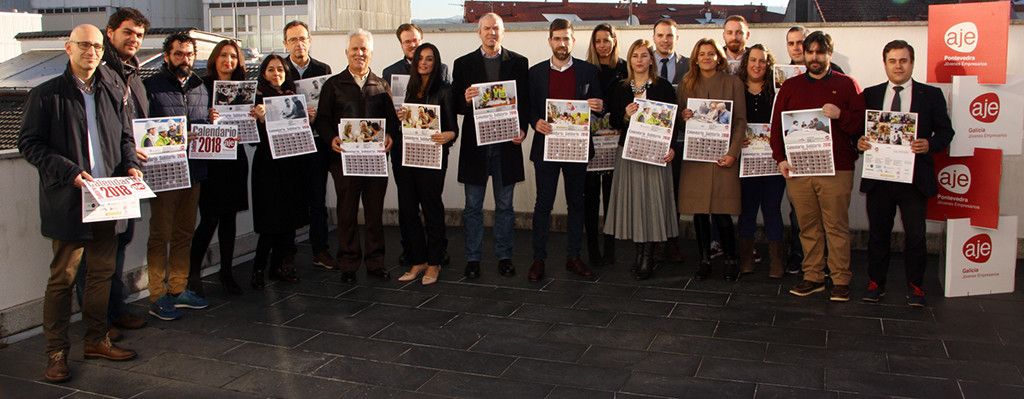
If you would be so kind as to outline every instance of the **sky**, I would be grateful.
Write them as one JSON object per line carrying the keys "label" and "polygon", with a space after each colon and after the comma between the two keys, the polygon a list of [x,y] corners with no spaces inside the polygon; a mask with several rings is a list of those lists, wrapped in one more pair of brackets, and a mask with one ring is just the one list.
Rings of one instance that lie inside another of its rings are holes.
{"label": "sky", "polygon": [[[412,14],[413,19],[445,18],[449,17],[462,15],[462,1],[454,0],[411,0]],[[784,9],[789,1],[787,0],[713,0],[713,4],[720,5],[755,4],[764,5],[770,8],[779,8]],[[703,4],[704,0],[661,0],[660,3],[693,4]],[[590,2],[621,3],[621,0],[580,0]],[[646,0],[640,0],[639,2],[646,3]]]}

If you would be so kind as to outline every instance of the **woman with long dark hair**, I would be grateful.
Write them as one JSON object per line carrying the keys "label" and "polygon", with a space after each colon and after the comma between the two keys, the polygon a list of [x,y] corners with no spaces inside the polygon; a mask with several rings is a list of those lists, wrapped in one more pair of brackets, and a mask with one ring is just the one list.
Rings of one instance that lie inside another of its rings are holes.
{"label": "woman with long dark hair", "polygon": [[[232,276],[237,213],[249,209],[248,198],[248,157],[244,149],[239,145],[236,160],[208,161],[208,176],[207,181],[200,193],[199,204],[200,221],[194,233],[191,245],[189,283],[189,288],[201,296],[205,296],[201,280],[202,265],[215,231],[218,233],[218,242],[220,253],[220,267],[219,278],[225,292],[237,296],[243,292]],[[246,77],[243,54],[239,45],[234,40],[224,39],[215,46],[207,62],[207,72],[204,83],[210,96],[210,105],[214,104],[214,81],[243,81]],[[215,122],[220,116],[211,106],[210,113],[210,120]]]}
{"label": "woman with long dark hair", "polygon": [[[584,190],[585,204],[584,210],[585,228],[589,259],[592,265],[597,266],[603,264],[612,266],[615,262],[615,237],[611,235],[604,235],[603,255],[599,243],[600,225],[600,208],[603,204],[605,216],[609,211],[609,201],[613,176],[613,171],[587,171]],[[604,94],[604,102],[608,104],[613,86],[620,84],[628,75],[626,61],[619,56],[619,48],[616,28],[607,23],[603,23],[596,26],[592,32],[590,44],[588,48],[587,61],[598,67],[598,78]],[[591,126],[592,134],[601,134],[605,132],[622,135],[621,131],[611,128],[611,113],[606,113],[600,117],[592,116],[593,120]]]}
{"label": "woman with long dark hair", "polygon": [[[757,215],[759,208],[763,216],[765,233],[769,241],[770,266],[769,278],[782,278],[784,273],[783,254],[784,250],[781,202],[786,189],[785,180],[782,176],[759,176],[741,179],[741,211],[738,224],[739,236],[739,261],[741,274],[754,273],[754,238],[757,226]],[[775,60],[771,52],[759,43],[748,48],[742,59],[738,76],[746,86],[745,95],[748,124],[766,124],[770,122],[775,93],[773,71]]]}
{"label": "woman with long dark hair", "polygon": [[[441,73],[441,56],[435,45],[426,42],[415,49],[411,66],[412,70],[404,102],[408,104],[440,105],[440,115],[427,115],[424,107],[419,107],[421,120],[439,118],[441,132],[431,137],[435,145],[443,146],[441,170],[402,166],[402,138],[399,134],[391,148],[391,156],[399,202],[399,220],[405,258],[411,268],[397,280],[405,282],[415,280],[423,272],[422,285],[428,285],[436,283],[445,252],[445,228],[442,195],[445,179],[449,149],[457,135],[456,110],[449,83],[445,82]],[[407,119],[409,111],[403,108],[399,114],[399,119]]]}
{"label": "woman with long dark hair", "polygon": [[[269,279],[297,283],[299,279],[294,267],[295,243],[295,230],[309,223],[306,179],[300,177],[308,173],[312,155],[306,155],[275,159],[272,158],[265,119],[266,109],[262,103],[264,98],[296,94],[294,82],[288,79],[287,64],[282,56],[271,54],[264,59],[259,70],[256,99],[256,115],[260,141],[257,145],[252,168],[253,214],[254,229],[258,236],[251,283],[254,289],[261,290],[265,287],[264,272],[269,258],[270,266]],[[315,117],[315,110],[307,109],[311,119]]]}
{"label": "woman with long dark hair", "polygon": [[[620,138],[608,210],[604,232],[622,240],[629,240],[635,243],[637,254],[633,269],[634,277],[639,280],[650,278],[654,268],[654,245],[678,236],[678,225],[674,208],[672,172],[668,165],[676,155],[671,147],[662,160],[666,165],[662,166],[622,159],[621,154],[626,137],[623,133]],[[631,45],[627,54],[628,77],[612,87],[607,108],[612,114],[610,121],[613,128],[626,132],[630,118],[638,111],[637,98],[674,104],[675,97],[671,83],[657,76],[654,66],[654,51],[650,40],[639,39]]]}
{"label": "woman with long dark hair", "polygon": [[[712,220],[720,233],[724,255],[724,280],[735,281],[739,272],[736,258],[733,216],[740,214],[740,186],[738,165],[737,161],[746,129],[746,105],[743,82],[726,72],[727,60],[714,39],[704,38],[696,43],[691,53],[690,68],[678,87],[678,103],[681,108],[685,108],[690,98],[732,101],[732,110],[724,102],[718,102],[718,123],[726,122],[723,115],[731,114],[730,142],[726,154],[714,162],[683,161],[680,177],[679,200],[680,213],[693,215],[700,261],[696,275],[697,280],[704,280],[710,272],[711,228]],[[684,109],[683,116],[684,125],[694,114],[694,110]]]}

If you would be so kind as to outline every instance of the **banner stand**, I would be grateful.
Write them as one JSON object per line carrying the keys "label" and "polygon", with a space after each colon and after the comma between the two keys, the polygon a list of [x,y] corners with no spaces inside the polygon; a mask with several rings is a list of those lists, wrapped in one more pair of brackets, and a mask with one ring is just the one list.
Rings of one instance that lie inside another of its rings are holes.
{"label": "banner stand", "polygon": [[987,229],[970,226],[970,219],[948,219],[945,228],[946,244],[939,253],[944,262],[940,277],[945,297],[953,297],[1008,293],[1013,292],[1015,287],[1016,257],[1018,216],[1000,216],[998,229]]}

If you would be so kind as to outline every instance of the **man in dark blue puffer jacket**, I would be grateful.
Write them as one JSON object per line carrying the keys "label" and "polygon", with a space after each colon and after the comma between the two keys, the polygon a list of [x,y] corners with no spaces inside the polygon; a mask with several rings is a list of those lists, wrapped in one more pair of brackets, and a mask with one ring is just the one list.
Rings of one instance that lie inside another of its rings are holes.
{"label": "man in dark blue puffer jacket", "polygon": [[[148,284],[151,305],[149,313],[162,320],[175,320],[182,316],[179,308],[201,309],[209,306],[206,300],[187,288],[190,265],[190,248],[196,220],[200,183],[206,176],[206,165],[203,161],[189,160],[191,188],[160,192],[150,202],[150,234],[147,246]],[[149,116],[153,118],[186,115],[188,125],[209,123],[209,96],[201,78],[193,72],[192,68],[196,55],[196,41],[185,32],[169,35],[163,45],[164,64],[159,73],[143,81],[150,103]]]}

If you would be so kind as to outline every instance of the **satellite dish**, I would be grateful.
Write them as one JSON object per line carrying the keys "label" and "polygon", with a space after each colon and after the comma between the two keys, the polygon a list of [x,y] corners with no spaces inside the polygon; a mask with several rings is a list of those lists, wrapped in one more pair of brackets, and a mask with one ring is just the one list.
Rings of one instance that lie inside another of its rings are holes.
{"label": "satellite dish", "polygon": [[640,25],[640,23],[639,18],[635,15],[630,15],[628,19],[627,20],[627,25],[632,26],[636,25]]}

